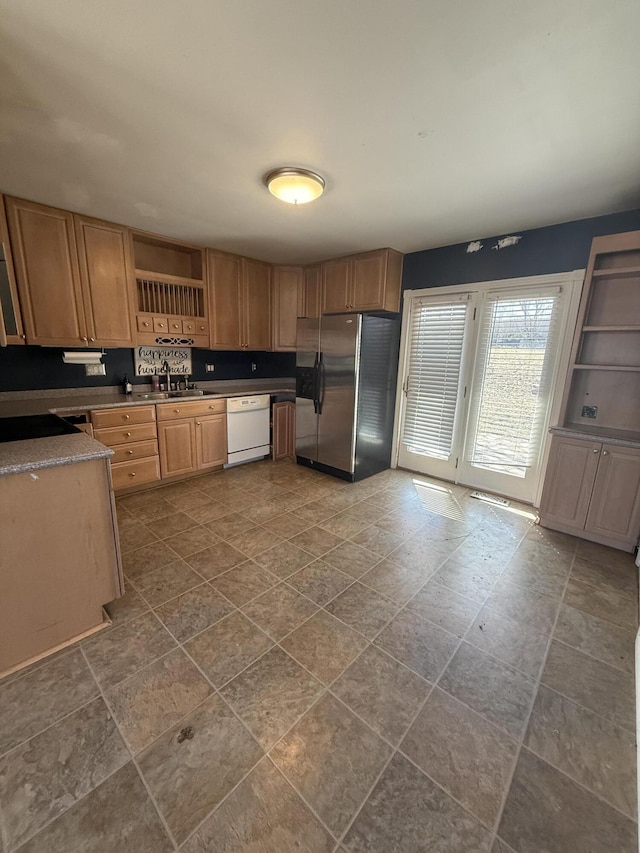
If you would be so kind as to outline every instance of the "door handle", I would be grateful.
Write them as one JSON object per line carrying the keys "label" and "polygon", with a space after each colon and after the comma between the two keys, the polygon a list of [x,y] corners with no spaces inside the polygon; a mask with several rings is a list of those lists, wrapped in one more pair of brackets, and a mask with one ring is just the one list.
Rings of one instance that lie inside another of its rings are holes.
{"label": "door handle", "polygon": [[326,376],[325,367],[323,359],[323,353],[320,351],[318,364],[319,372],[319,383],[318,414],[322,414],[322,412],[325,394]]}
{"label": "door handle", "polygon": [[315,354],[312,378],[312,387],[311,391],[313,400],[314,414],[319,414],[319,359],[317,351]]}

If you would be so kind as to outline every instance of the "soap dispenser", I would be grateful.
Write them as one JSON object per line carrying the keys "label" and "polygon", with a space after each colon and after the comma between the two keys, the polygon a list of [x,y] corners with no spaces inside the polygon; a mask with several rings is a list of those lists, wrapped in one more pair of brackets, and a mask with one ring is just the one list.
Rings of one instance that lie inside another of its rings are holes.
{"label": "soap dispenser", "polygon": [[126,373],[122,381],[122,390],[125,395],[129,395],[132,394],[132,384],[127,377]]}

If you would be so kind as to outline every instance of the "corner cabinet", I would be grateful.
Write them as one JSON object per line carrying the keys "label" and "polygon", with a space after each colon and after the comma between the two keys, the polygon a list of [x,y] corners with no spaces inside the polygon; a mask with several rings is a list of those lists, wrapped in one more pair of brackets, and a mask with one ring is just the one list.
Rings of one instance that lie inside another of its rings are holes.
{"label": "corner cabinet", "polygon": [[640,535],[640,345],[640,231],[597,237],[593,240],[580,307],[562,408],[563,412],[560,426],[553,429],[551,450],[540,507],[540,521],[542,525],[627,551],[633,551]]}
{"label": "corner cabinet", "polygon": [[210,349],[225,350],[256,350],[267,351],[272,348],[271,329],[271,266],[263,262],[216,251],[208,250],[209,300],[211,323]]}
{"label": "corner cabinet", "polygon": [[133,347],[131,285],[131,265],[126,228],[80,216],[61,210],[13,198],[6,198],[6,207],[17,282],[22,308],[27,343],[48,346],[101,346]]}
{"label": "corner cabinet", "polygon": [[381,311],[398,312],[400,308],[400,299],[403,255],[392,249],[381,249],[366,253],[328,261],[321,265],[322,277],[322,313],[339,313],[349,311]]}

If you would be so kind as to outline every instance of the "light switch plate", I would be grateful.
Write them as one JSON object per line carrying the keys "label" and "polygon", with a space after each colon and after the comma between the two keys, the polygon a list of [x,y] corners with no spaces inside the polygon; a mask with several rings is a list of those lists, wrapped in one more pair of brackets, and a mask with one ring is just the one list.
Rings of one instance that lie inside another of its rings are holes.
{"label": "light switch plate", "polygon": [[97,364],[85,364],[85,371],[87,376],[106,376],[106,365],[102,363]]}
{"label": "light switch plate", "polygon": [[215,370],[215,364],[206,363],[205,367],[205,371],[208,373],[214,372]]}

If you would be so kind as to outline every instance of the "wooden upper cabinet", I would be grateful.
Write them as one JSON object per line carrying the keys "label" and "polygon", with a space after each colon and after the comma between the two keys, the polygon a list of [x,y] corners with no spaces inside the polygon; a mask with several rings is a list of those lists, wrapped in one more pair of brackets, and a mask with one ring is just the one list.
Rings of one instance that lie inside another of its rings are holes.
{"label": "wooden upper cabinet", "polygon": [[323,298],[322,303],[322,309],[324,313],[338,313],[350,310],[351,258],[344,258],[325,262],[321,266]]}
{"label": "wooden upper cabinet", "polygon": [[133,347],[134,340],[133,267],[128,232],[125,228],[102,221],[76,215],[74,219],[78,251],[80,274],[84,303],[84,310],[89,342],[112,347]]}
{"label": "wooden upper cabinet", "polygon": [[230,254],[208,250],[209,297],[209,310],[211,339],[210,344],[212,349],[238,350],[243,348],[241,258]]}
{"label": "wooden upper cabinet", "polygon": [[4,198],[0,194],[0,347],[9,344],[24,344],[25,340],[19,303],[11,250],[9,234],[4,204]]}
{"label": "wooden upper cabinet", "polygon": [[266,263],[242,257],[241,265],[243,305],[243,314],[245,326],[244,339],[244,348],[255,350],[271,350],[271,266]]}
{"label": "wooden upper cabinet", "polygon": [[337,313],[347,311],[380,311],[399,312],[400,302],[402,267],[402,254],[391,249],[382,249],[322,263],[323,313]]}
{"label": "wooden upper cabinet", "polygon": [[18,287],[22,307],[27,343],[54,346],[84,346],[88,341],[84,313],[73,218],[71,213],[42,205],[13,198],[6,198],[9,227]]}
{"label": "wooden upper cabinet", "polygon": [[273,351],[296,351],[297,323],[297,317],[303,316],[305,275],[303,268],[298,266],[274,266],[272,287],[273,307],[272,323],[273,327]]}
{"label": "wooden upper cabinet", "polygon": [[299,308],[299,317],[313,318],[320,317],[322,312],[322,278],[321,265],[317,264],[304,269],[304,273],[305,277],[304,281],[303,298],[302,304]]}

